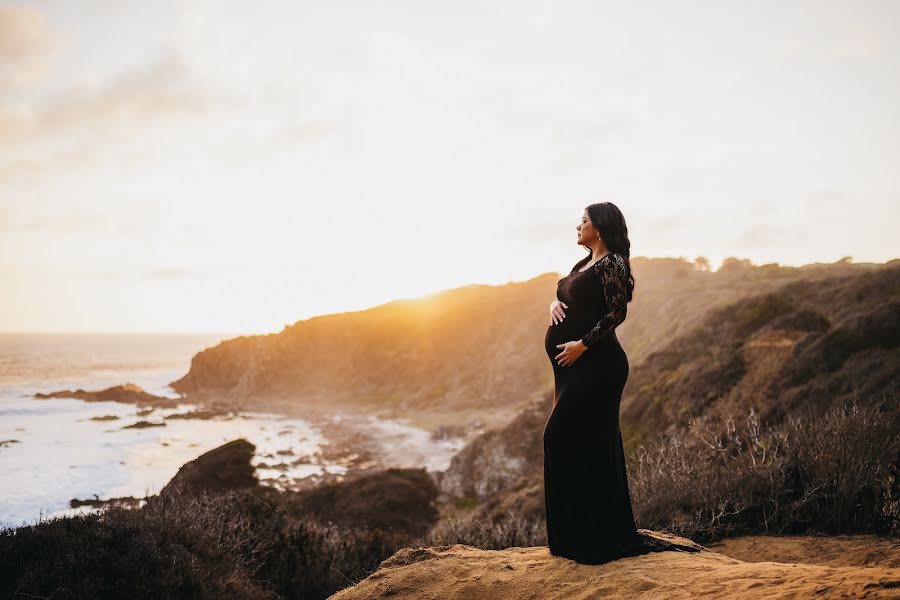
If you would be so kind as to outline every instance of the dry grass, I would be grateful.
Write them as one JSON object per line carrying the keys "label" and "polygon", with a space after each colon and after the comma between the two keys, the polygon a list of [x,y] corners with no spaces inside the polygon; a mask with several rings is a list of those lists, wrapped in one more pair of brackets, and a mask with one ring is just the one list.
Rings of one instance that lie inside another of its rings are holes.
{"label": "dry grass", "polygon": [[894,396],[878,402],[862,403],[857,400],[834,407],[818,417],[807,411],[799,411],[777,426],[764,429],[753,410],[739,423],[729,416],[701,429],[693,423],[689,436],[663,438],[639,446],[629,457],[630,487],[639,523],[702,542],[740,533],[897,533],[900,526],[900,490],[897,473],[900,456],[900,410]]}
{"label": "dry grass", "polygon": [[460,516],[444,519],[434,527],[422,545],[431,546],[450,545],[460,543],[483,549],[493,549],[497,550],[512,547],[525,547],[546,545],[545,523],[543,519],[525,518],[515,513],[509,511],[498,517]]}
{"label": "dry grass", "polygon": [[382,561],[409,542],[408,535],[374,529],[353,529],[320,523],[310,518],[292,518],[276,499],[259,497],[248,492],[169,494],[135,510],[113,507],[100,513],[48,520],[32,526],[0,531],[0,598],[190,598],[255,599],[278,598],[303,599],[324,598],[367,577]]}

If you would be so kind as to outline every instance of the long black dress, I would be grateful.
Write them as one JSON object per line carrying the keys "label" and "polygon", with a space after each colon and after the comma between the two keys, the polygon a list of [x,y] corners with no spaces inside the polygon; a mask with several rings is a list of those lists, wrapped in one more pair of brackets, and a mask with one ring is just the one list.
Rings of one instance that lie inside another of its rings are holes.
{"label": "long black dress", "polygon": [[[637,532],[629,493],[622,440],[619,425],[619,405],[629,371],[628,360],[614,330],[625,319],[627,307],[626,293],[627,275],[625,259],[617,253],[608,253],[581,272],[576,267],[558,282],[557,298],[568,306],[562,321],[549,327],[545,337],[545,349],[552,363],[555,381],[554,405],[543,432],[544,460],[544,481],[547,535],[550,553],[586,564],[600,564],[617,558],[664,550],[695,550]],[[572,364],[562,367],[554,357],[563,350],[556,345],[581,339],[588,348]]]}

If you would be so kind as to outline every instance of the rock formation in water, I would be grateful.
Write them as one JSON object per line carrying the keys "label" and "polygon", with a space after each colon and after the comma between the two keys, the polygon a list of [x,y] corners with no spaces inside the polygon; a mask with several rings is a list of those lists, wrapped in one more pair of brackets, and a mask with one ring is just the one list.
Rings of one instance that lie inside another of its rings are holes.
{"label": "rock formation in water", "polygon": [[80,399],[84,401],[93,402],[107,401],[134,404],[141,406],[164,407],[174,407],[184,402],[181,400],[150,394],[134,383],[126,383],[97,391],[90,391],[82,389],[72,390],[64,390],[47,393],[37,393],[33,395],[37,399],[66,398]]}

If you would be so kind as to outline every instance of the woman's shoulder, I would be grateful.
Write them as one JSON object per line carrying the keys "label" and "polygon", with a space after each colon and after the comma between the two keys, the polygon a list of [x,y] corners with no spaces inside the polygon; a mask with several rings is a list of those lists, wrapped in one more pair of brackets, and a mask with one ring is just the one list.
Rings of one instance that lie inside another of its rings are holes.
{"label": "woman's shoulder", "polygon": [[608,252],[594,263],[595,270],[599,271],[602,270],[608,272],[610,271],[624,273],[626,269],[626,263],[625,259],[621,254],[614,252]]}
{"label": "woman's shoulder", "polygon": [[614,252],[609,252],[601,257],[595,264],[602,264],[606,265],[613,264],[617,264],[621,265],[625,263],[625,259],[621,254]]}

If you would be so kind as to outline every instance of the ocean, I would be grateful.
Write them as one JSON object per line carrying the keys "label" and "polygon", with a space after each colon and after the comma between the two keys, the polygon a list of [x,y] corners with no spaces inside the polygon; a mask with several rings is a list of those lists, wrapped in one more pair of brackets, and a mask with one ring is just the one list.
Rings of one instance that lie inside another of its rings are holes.
{"label": "ocean", "polygon": [[[184,463],[230,440],[244,438],[256,445],[257,474],[264,483],[344,471],[341,464],[296,464],[276,471],[265,467],[278,455],[303,456],[314,454],[327,439],[311,422],[263,412],[245,412],[207,420],[189,419],[165,419],[169,414],[186,412],[196,407],[185,405],[138,416],[135,405],[112,402],[89,402],[73,399],[35,400],[34,393],[80,388],[93,391],[131,382],[156,395],[178,397],[167,385],[188,371],[192,355],[231,336],[223,334],[0,334],[0,526],[19,527],[44,518],[94,510],[88,507],[70,508],[70,499],[141,497],[158,492]],[[370,418],[366,426],[375,430],[384,444],[382,458],[387,467],[425,467],[430,471],[446,469],[454,453],[463,445],[461,440],[432,440],[429,434],[402,421]],[[137,429],[125,427],[141,420],[166,423],[164,427]]]}

